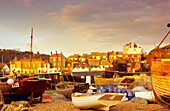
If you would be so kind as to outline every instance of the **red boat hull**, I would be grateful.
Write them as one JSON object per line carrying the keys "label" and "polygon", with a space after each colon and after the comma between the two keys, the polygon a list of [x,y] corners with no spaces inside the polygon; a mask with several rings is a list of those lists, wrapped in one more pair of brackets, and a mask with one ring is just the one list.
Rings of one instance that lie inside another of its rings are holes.
{"label": "red boat hull", "polygon": [[0,83],[0,89],[2,92],[5,102],[5,103],[9,103],[14,100],[14,101],[17,100],[28,100],[28,98],[33,92],[33,97],[37,97],[42,96],[42,95],[45,91],[47,82],[46,80],[38,80],[24,79],[26,80],[21,80],[21,81],[16,83],[12,86],[13,85],[8,85],[7,82],[4,82]]}

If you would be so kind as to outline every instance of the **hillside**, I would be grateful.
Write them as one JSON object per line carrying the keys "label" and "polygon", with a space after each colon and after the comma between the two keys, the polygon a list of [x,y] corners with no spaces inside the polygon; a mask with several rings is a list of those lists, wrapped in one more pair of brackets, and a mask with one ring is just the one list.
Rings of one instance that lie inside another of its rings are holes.
{"label": "hillside", "polygon": [[[30,52],[26,51],[24,52],[18,51],[11,49],[6,49],[8,50],[4,49],[0,49],[0,63],[2,63],[2,57],[3,59],[3,63],[8,63],[9,61],[14,59],[15,57],[15,56],[19,59],[21,59],[25,57],[28,58],[30,57]],[[40,57],[44,60],[48,60],[49,59],[49,55],[44,54],[40,54]],[[33,57],[36,58],[37,56],[37,54],[33,54]]]}
{"label": "hillside", "polygon": [[[167,45],[163,47],[158,48],[155,52],[155,49],[157,48],[155,48],[149,52],[148,56],[147,57],[148,62],[150,59],[154,57],[155,58],[170,58],[170,45]],[[153,54],[154,51],[154,56],[152,56]]]}

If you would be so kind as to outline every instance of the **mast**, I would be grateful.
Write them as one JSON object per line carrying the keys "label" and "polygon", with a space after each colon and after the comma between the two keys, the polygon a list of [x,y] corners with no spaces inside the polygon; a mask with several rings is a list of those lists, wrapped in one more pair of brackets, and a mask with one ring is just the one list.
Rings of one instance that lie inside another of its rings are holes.
{"label": "mast", "polygon": [[[159,44],[156,48],[152,55],[153,58],[154,56],[154,54],[163,42],[170,33],[170,29],[168,32]],[[169,27],[170,27],[170,23],[166,26]]]}
{"label": "mast", "polygon": [[[2,56],[2,64],[3,68],[5,65],[3,65],[3,54]],[[4,69],[2,69],[3,76],[2,74],[3,77],[4,75]]]}
{"label": "mast", "polygon": [[30,60],[32,57],[32,46],[33,34],[33,27],[31,30],[31,38],[30,51]]}
{"label": "mast", "polygon": [[32,46],[33,34],[33,28],[31,28],[31,38],[30,51],[30,76],[31,74],[31,68],[32,56]]}

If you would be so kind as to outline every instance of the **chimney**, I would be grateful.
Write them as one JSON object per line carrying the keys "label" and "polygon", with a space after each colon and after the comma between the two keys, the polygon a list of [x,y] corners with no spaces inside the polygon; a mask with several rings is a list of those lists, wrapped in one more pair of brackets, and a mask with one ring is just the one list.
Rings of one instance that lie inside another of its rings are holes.
{"label": "chimney", "polygon": [[38,50],[37,53],[37,58],[40,58],[40,55]]}
{"label": "chimney", "polygon": [[52,56],[52,50],[50,53],[50,56]]}

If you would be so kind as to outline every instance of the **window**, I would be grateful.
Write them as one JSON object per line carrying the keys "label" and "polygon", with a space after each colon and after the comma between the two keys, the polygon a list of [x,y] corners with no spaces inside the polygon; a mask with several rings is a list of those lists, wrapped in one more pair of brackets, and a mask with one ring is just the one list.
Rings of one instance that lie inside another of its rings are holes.
{"label": "window", "polygon": [[86,77],[82,76],[81,75],[81,79],[84,79]]}
{"label": "window", "polygon": [[13,67],[11,68],[15,68],[15,64],[11,66]]}
{"label": "window", "polygon": [[56,66],[56,63],[53,63],[53,66]]}
{"label": "window", "polygon": [[33,68],[35,68],[35,64],[33,64]]}
{"label": "window", "polygon": [[54,63],[56,60],[56,58],[53,58]]}
{"label": "window", "polygon": [[85,61],[85,58],[82,58],[82,62]]}
{"label": "window", "polygon": [[61,61],[61,57],[58,57],[58,61]]}
{"label": "window", "polygon": [[98,59],[100,59],[100,56],[95,57]]}

